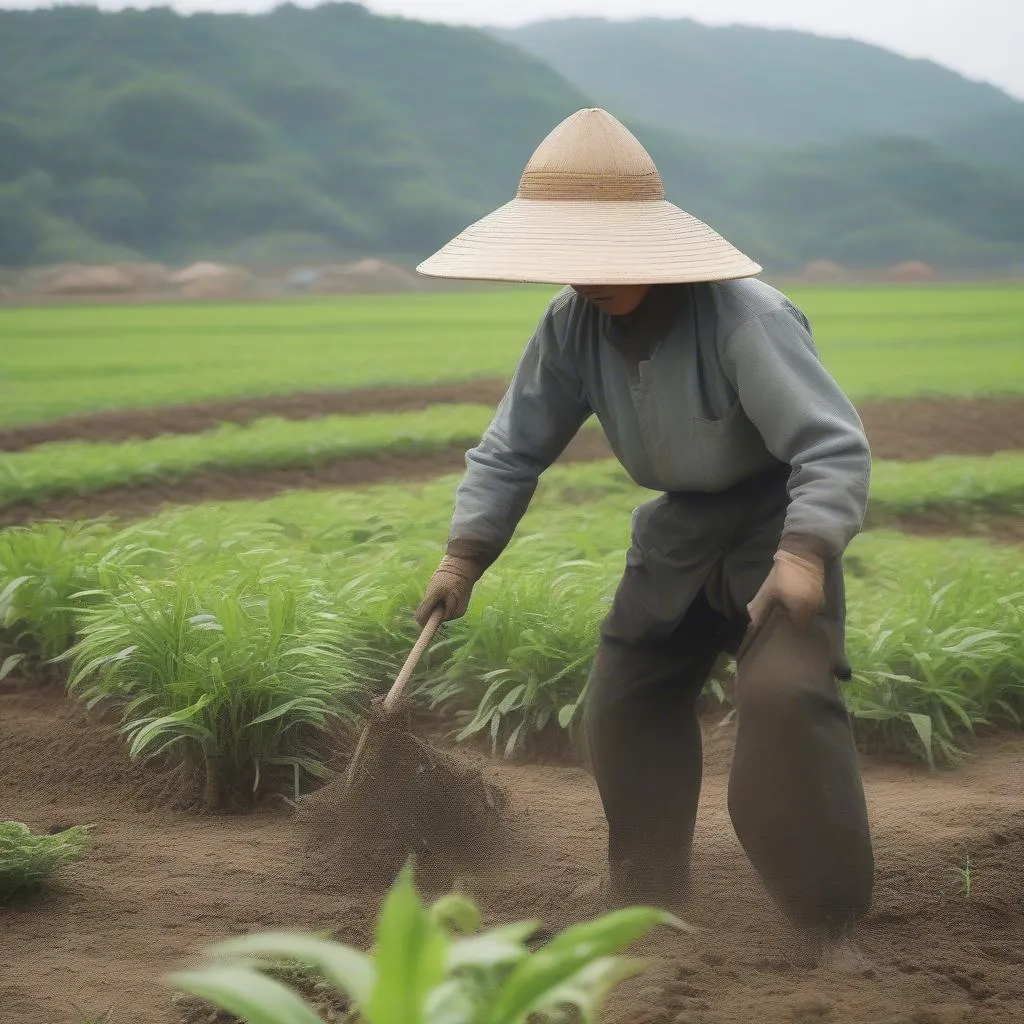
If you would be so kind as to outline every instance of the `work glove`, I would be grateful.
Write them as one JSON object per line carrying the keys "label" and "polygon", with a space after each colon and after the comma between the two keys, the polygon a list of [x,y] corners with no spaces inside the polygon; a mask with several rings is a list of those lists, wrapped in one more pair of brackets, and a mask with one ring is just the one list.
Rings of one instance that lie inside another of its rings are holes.
{"label": "work glove", "polygon": [[824,564],[820,558],[810,553],[798,555],[786,550],[778,550],[774,556],[772,568],[764,582],[747,607],[752,625],[757,627],[773,602],[781,604],[795,623],[802,626],[808,624],[812,617],[820,611],[824,604]]}
{"label": "work glove", "polygon": [[443,559],[429,582],[421,602],[415,613],[415,620],[423,628],[438,605],[443,605],[445,609],[445,621],[460,618],[465,614],[475,584],[483,574],[485,568],[475,560],[447,555]]}

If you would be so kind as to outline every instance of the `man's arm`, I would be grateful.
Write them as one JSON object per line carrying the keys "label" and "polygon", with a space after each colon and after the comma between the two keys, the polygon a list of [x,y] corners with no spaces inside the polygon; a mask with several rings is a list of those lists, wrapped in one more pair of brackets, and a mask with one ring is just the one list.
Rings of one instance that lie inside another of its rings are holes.
{"label": "man's arm", "polygon": [[819,361],[807,321],[794,312],[780,310],[750,318],[723,342],[722,362],[735,387],[746,415],[756,425],[772,455],[792,466],[789,488],[790,501],[780,547],[798,555],[811,554],[822,560],[841,554],[863,525],[868,496],[871,460],[867,439],[855,407]]}
{"label": "man's arm", "polygon": [[533,498],[540,475],[557,459],[591,413],[577,369],[573,347],[559,337],[552,305],[540,322],[517,367],[511,383],[479,445],[466,454],[467,470],[458,488],[448,544],[448,555],[471,559],[486,568],[503,552]]}

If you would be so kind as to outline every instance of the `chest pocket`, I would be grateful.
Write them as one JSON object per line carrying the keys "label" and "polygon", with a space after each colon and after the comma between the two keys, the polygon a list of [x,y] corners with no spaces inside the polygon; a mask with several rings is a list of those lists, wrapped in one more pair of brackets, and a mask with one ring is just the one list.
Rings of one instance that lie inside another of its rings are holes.
{"label": "chest pocket", "polygon": [[766,468],[776,461],[767,449],[759,432],[746,415],[738,399],[723,417],[716,419],[693,416],[693,438],[696,455],[705,488],[710,491],[718,491],[734,485],[754,473]]}

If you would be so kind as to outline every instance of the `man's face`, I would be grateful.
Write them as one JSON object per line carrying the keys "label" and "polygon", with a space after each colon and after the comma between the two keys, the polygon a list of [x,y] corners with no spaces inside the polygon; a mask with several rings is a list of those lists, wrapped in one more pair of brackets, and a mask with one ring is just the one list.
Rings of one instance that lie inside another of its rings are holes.
{"label": "man's face", "polygon": [[630,285],[598,285],[572,286],[575,291],[592,303],[603,312],[613,316],[626,315],[637,309],[646,296],[651,286],[646,284],[634,284]]}

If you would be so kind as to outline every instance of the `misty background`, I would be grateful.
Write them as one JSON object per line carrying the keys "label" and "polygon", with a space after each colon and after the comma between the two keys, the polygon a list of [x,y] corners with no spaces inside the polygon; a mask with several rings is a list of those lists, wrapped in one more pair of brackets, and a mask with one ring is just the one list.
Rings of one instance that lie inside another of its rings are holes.
{"label": "misty background", "polygon": [[[0,10],[0,265],[10,268],[61,262],[222,260],[285,263],[378,257],[409,264],[426,256],[472,220],[511,198],[528,155],[555,124],[580,106],[603,105],[631,127],[659,164],[671,200],[711,224],[774,273],[795,273],[829,264],[870,269],[914,260],[949,274],[1016,274],[1024,264],[1024,101],[1024,68],[1010,57],[1024,8],[1007,0],[947,6],[911,17],[908,4],[815,5],[789,0],[771,5],[770,20],[807,25],[816,32],[621,16],[685,5],[612,3],[545,4],[545,9],[613,15],[517,24],[535,13],[530,4],[382,2],[285,7],[257,14],[73,7]],[[750,0],[714,4],[718,21],[756,16]],[[712,5],[695,0],[684,7],[712,21]],[[887,48],[830,34],[885,39]],[[961,70],[935,62],[945,53]],[[487,22],[480,28],[440,20]]]}

